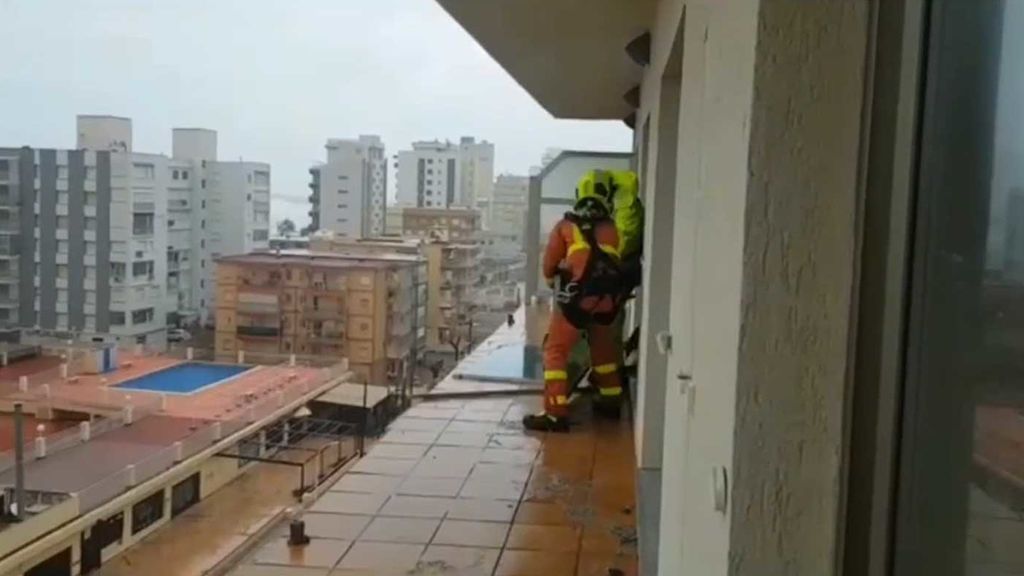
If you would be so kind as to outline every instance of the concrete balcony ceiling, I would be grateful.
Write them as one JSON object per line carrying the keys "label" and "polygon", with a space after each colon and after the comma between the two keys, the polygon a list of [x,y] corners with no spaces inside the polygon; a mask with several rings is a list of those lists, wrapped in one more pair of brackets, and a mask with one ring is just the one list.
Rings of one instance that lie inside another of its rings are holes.
{"label": "concrete balcony ceiling", "polygon": [[508,0],[500,2],[482,2],[478,0],[438,0],[444,9],[471,34],[490,55],[549,112],[558,118],[603,119],[622,119],[634,110],[622,97],[625,93],[640,82],[642,70],[625,52],[625,45],[645,32],[654,15],[656,2],[652,0]]}

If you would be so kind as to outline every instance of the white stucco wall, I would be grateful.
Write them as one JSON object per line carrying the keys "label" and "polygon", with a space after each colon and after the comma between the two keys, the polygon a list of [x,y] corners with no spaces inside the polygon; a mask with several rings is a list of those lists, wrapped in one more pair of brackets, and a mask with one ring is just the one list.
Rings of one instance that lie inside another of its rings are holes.
{"label": "white stucco wall", "polygon": [[[665,399],[659,574],[820,575],[833,573],[841,521],[842,423],[856,237],[857,168],[867,15],[862,2],[801,4],[778,0],[723,3],[691,0],[686,5],[676,203],[673,232],[671,323],[673,342],[667,373],[692,375],[691,385],[668,378]],[[683,1],[665,0],[660,5],[638,127],[658,105],[660,79],[683,11]],[[712,488],[716,468],[728,477],[726,511],[716,510]],[[657,167],[657,113],[652,116],[648,184]]]}
{"label": "white stucco wall", "polygon": [[[781,0],[762,0],[751,132],[741,332],[735,430],[734,479],[738,490],[734,493],[731,568],[736,575],[764,574],[766,565],[790,574],[820,575],[834,573],[842,521],[843,425],[850,343],[857,248],[858,177],[868,24],[868,1],[797,3]],[[757,532],[739,526],[758,526]]]}

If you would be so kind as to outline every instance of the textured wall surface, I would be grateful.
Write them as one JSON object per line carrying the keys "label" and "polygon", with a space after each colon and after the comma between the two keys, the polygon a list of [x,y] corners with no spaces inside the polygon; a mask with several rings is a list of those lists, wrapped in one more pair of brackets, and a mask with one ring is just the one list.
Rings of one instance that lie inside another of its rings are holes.
{"label": "textured wall surface", "polygon": [[864,87],[864,65],[868,31],[868,2],[799,2],[792,0],[761,0],[751,126],[744,256],[741,333],[737,381],[730,575],[820,576],[834,573],[841,511],[842,434],[856,240],[858,155]]}

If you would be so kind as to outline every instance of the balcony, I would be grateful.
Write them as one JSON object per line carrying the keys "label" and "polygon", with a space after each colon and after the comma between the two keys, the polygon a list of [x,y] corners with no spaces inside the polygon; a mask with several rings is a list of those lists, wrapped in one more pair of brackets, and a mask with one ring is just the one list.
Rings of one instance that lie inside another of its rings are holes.
{"label": "balcony", "polygon": [[240,337],[257,338],[276,338],[280,336],[281,329],[276,326],[238,326],[236,329],[236,335]]}
{"label": "balcony", "polygon": [[317,343],[334,343],[343,342],[346,338],[345,332],[339,328],[334,330],[325,330],[318,332],[313,332],[307,337],[310,342]]}
{"label": "balcony", "polygon": [[316,307],[308,305],[303,308],[303,316],[307,318],[320,320],[339,319],[344,319],[346,313],[344,307],[328,307],[322,306]]}
{"label": "balcony", "polygon": [[[361,461],[337,483],[327,500],[356,487],[356,481],[388,477],[387,483],[373,483],[374,494],[353,496],[353,507],[370,498],[378,502],[368,514],[413,526],[425,526],[429,546],[373,544],[380,547],[420,548],[406,557],[356,554],[361,542],[352,547],[334,546],[314,533],[310,546],[327,551],[324,563],[368,574],[522,574],[548,575],[637,574],[636,527],[633,438],[629,420],[592,422],[586,400],[577,402],[579,418],[571,434],[525,434],[518,423],[523,415],[540,410],[541,396],[523,396],[518,385],[509,382],[473,383],[450,376],[441,381],[427,398],[401,415]],[[275,532],[255,542],[255,553],[242,561],[233,573],[248,574],[257,559],[283,550],[277,573],[297,573],[305,558],[289,553],[284,540]],[[516,331],[499,331],[454,370],[485,363],[494,349],[518,345],[523,351],[540,342],[526,343],[526,321],[521,316]],[[399,487],[424,484],[413,479],[436,475],[444,478],[433,483],[452,487],[451,497],[427,497],[415,511],[409,506],[417,499],[399,494]],[[394,377],[399,374],[404,351],[393,349],[389,368]],[[487,398],[444,400],[447,393],[486,392]],[[367,511],[342,504],[329,513],[341,515]],[[412,451],[405,443],[425,438],[428,444]],[[387,467],[392,477],[363,475]],[[470,537],[456,531],[467,526],[475,532]],[[464,519],[487,520],[482,523],[463,525]],[[522,552],[522,548],[543,548],[549,551]]]}
{"label": "balcony", "polygon": [[284,284],[282,279],[278,277],[267,277],[261,278],[243,277],[239,279],[240,292],[242,288],[260,291],[275,291],[280,289]]}
{"label": "balcony", "polygon": [[260,315],[277,315],[280,313],[280,309],[277,303],[244,301],[238,301],[236,307],[237,312],[245,314]]}

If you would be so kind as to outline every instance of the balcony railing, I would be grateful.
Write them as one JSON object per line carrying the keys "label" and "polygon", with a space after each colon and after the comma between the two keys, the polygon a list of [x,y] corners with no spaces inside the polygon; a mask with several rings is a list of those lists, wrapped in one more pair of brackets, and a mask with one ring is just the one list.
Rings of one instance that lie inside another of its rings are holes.
{"label": "balcony railing", "polygon": [[275,326],[239,326],[235,329],[238,336],[249,337],[278,337],[281,331],[279,327]]}
{"label": "balcony railing", "polygon": [[236,308],[238,312],[254,314],[278,314],[280,309],[277,303],[255,302],[238,302]]}
{"label": "balcony railing", "polygon": [[308,318],[323,319],[342,319],[345,315],[345,307],[326,307],[322,306],[318,307],[308,305],[303,308],[303,316]]}
{"label": "balcony railing", "polygon": [[325,331],[312,333],[308,338],[312,341],[317,342],[336,342],[345,340],[345,333],[341,330],[325,330]]}

